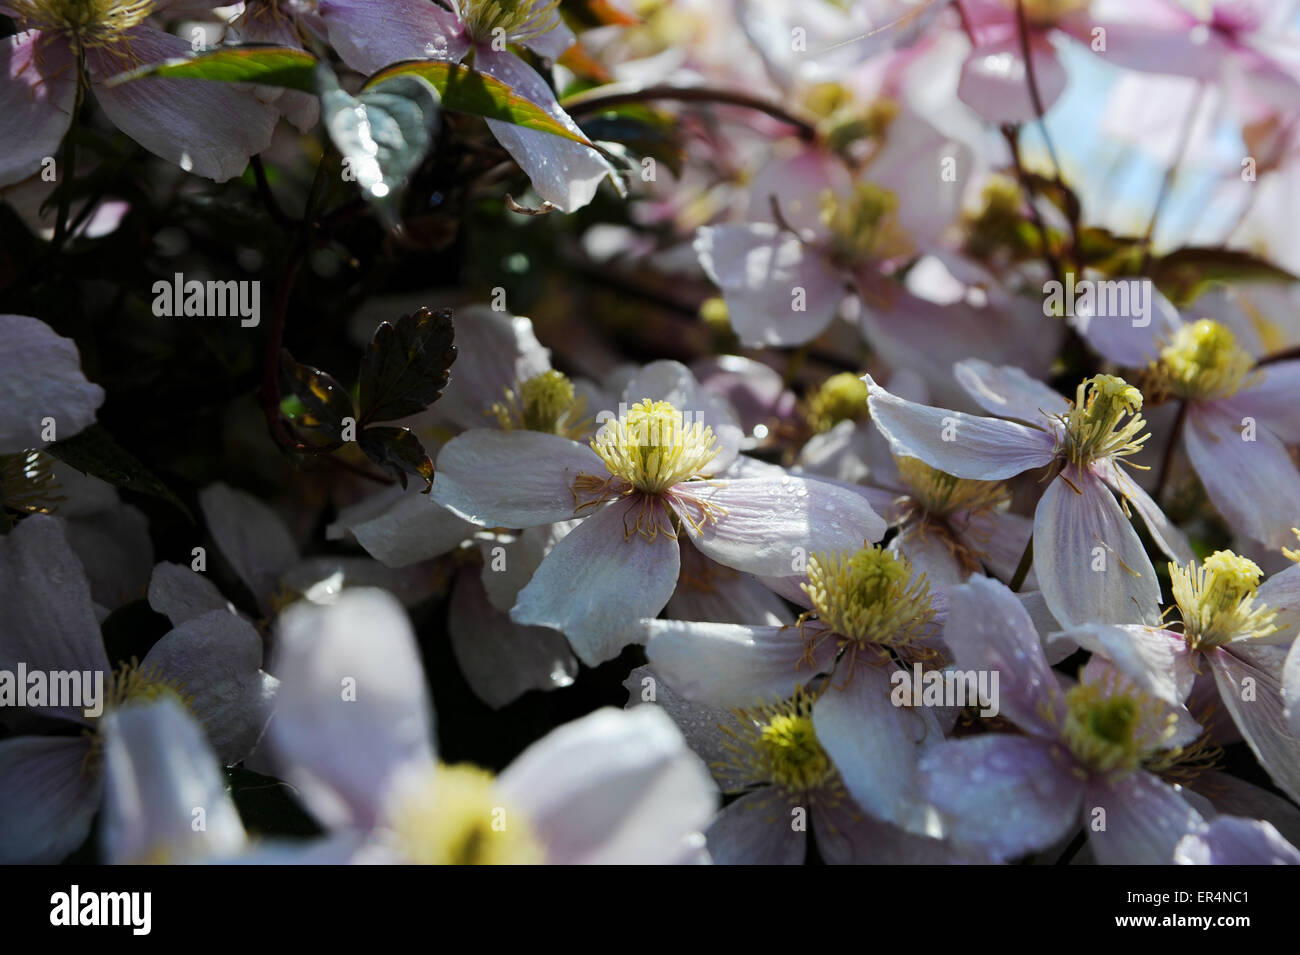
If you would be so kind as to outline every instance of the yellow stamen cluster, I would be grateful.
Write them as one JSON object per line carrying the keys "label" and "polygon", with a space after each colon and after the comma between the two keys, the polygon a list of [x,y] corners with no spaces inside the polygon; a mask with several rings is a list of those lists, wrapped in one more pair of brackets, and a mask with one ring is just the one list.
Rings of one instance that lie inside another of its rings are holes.
{"label": "yellow stamen cluster", "polygon": [[504,401],[495,403],[490,410],[503,430],[529,430],[575,437],[584,432],[586,423],[583,419],[585,401],[576,394],[572,382],[561,372],[548,370],[530,378],[515,389],[506,388]]}
{"label": "yellow stamen cluster", "polygon": [[809,399],[807,416],[810,427],[817,433],[827,432],[842,420],[860,421],[866,419],[868,412],[868,389],[861,377],[851,372],[842,372],[834,375],[827,379]]}
{"label": "yellow stamen cluster", "polygon": [[519,42],[534,38],[548,32],[561,23],[558,8],[561,0],[459,0],[459,10],[468,35],[478,43],[491,43],[497,36],[503,36],[512,41]]}
{"label": "yellow stamen cluster", "polygon": [[1182,618],[1187,642],[1191,649],[1213,648],[1234,641],[1265,637],[1277,631],[1274,622],[1277,611],[1266,606],[1255,606],[1256,594],[1262,571],[1254,562],[1228,551],[1217,551],[1198,566],[1194,561],[1182,567],[1170,562],[1171,589]]}
{"label": "yellow stamen cluster", "polygon": [[1065,455],[1072,463],[1081,466],[1099,458],[1128,456],[1139,452],[1150,436],[1142,433],[1146,423],[1139,413],[1143,404],[1142,392],[1122,379],[1111,375],[1097,375],[1078,385],[1073,407],[1067,415],[1060,417],[1066,429]]}
{"label": "yellow stamen cluster", "polygon": [[697,420],[687,424],[685,416],[669,402],[647,400],[636,402],[624,415],[605,421],[591,442],[591,447],[604,462],[610,474],[647,494],[659,494],[679,483],[701,476],[720,451],[712,429]]}
{"label": "yellow stamen cluster", "polygon": [[155,0],[9,0],[8,5],[14,10],[22,26],[61,34],[81,47],[103,46],[119,43],[128,31],[144,22],[153,11]]}
{"label": "yellow stamen cluster", "polygon": [[1153,369],[1160,386],[1180,398],[1195,399],[1226,397],[1236,393],[1249,378],[1255,361],[1238,343],[1229,328],[1209,319],[1203,319],[1180,327],[1160,353],[1160,359]]}
{"label": "yellow stamen cluster", "polygon": [[502,805],[492,772],[469,765],[439,766],[425,781],[405,792],[393,809],[391,828],[397,839],[399,849],[416,864],[449,865],[541,864],[544,854],[528,822],[518,811]]}
{"label": "yellow stamen cluster", "polygon": [[1131,771],[1140,767],[1145,760],[1157,752],[1175,730],[1176,717],[1155,699],[1135,689],[1129,684],[1112,679],[1097,683],[1080,683],[1065,694],[1065,715],[1061,730],[1064,741],[1078,761],[1098,772]]}
{"label": "yellow stamen cluster", "polygon": [[728,739],[722,744],[730,757],[727,761],[715,764],[713,769],[745,786],[770,784],[791,795],[800,795],[821,789],[832,798],[841,787],[837,771],[818,739],[813,725],[812,708],[816,697],[797,686],[793,697],[778,703],[733,710],[735,725],[720,725],[720,729]]}
{"label": "yellow stamen cluster", "polygon": [[820,620],[846,641],[859,646],[873,645],[898,648],[907,646],[921,635],[935,613],[930,603],[929,585],[923,574],[914,579],[910,562],[904,557],[876,545],[858,551],[834,554],[814,553],[808,557],[807,582],[800,586],[808,596]]}
{"label": "yellow stamen cluster", "polygon": [[1005,484],[998,482],[960,479],[931,467],[918,459],[910,457],[898,457],[896,461],[901,479],[911,491],[911,495],[928,515],[945,518],[954,514],[996,510],[1010,503],[1011,495]]}
{"label": "yellow stamen cluster", "polygon": [[[1089,8],[1091,0],[1023,0],[1026,20],[1034,26],[1047,27],[1055,25],[1069,15],[1085,11]],[[1004,0],[1012,9],[1016,9],[1018,0]]]}
{"label": "yellow stamen cluster", "polygon": [[843,151],[864,140],[883,138],[900,109],[895,101],[885,98],[877,99],[868,104],[861,103],[848,88],[839,83],[829,81],[816,84],[810,88],[804,98],[804,107],[819,120],[817,125],[820,136],[833,151]]}
{"label": "yellow stamen cluster", "polygon": [[846,197],[828,189],[820,195],[820,220],[831,235],[830,255],[838,262],[847,265],[869,259],[886,258],[906,252],[911,246],[896,219],[898,196],[891,191],[867,182],[858,182]]}

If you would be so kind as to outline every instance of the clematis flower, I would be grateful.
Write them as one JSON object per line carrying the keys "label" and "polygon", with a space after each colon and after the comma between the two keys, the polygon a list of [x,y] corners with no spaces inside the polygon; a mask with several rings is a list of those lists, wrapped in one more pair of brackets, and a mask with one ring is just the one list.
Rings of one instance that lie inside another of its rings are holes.
{"label": "clematis flower", "polygon": [[1200,726],[1096,658],[1085,667],[1077,685],[1063,684],[1048,666],[1030,618],[1009,588],[988,578],[976,577],[953,591],[944,636],[959,668],[1000,672],[1000,712],[1025,735],[993,733],[941,742],[921,756],[920,772],[924,794],[944,815],[953,839],[985,848],[1002,860],[1051,846],[1086,825],[1095,856],[1102,864],[1168,864],[1182,836],[1201,831],[1205,819],[1181,793],[1156,775],[1177,764],[1181,749],[1199,736]]}
{"label": "clematis flower", "polygon": [[344,593],[333,607],[295,606],[282,619],[274,665],[283,687],[269,733],[273,753],[309,811],[331,830],[365,834],[376,858],[430,864],[551,863],[666,863],[697,859],[703,841],[698,832],[715,810],[716,796],[707,773],[667,716],[652,709],[630,714],[606,708],[558,728],[528,748],[498,776],[474,766],[438,764],[431,709],[416,641],[403,609],[383,591],[360,589]]}
{"label": "clematis flower", "polygon": [[985,481],[1000,480],[1031,469],[1051,467],[1051,477],[1036,507],[1033,533],[1034,563],[1038,584],[1053,615],[1065,626],[1096,621],[1152,623],[1158,619],[1159,585],[1146,551],[1112,492],[1141,515],[1157,544],[1174,559],[1190,559],[1190,548],[1181,532],[1165,517],[1153,500],[1122,470],[1127,458],[1139,452],[1145,441],[1141,391],[1116,376],[1098,375],[1080,384],[1073,403],[1016,368],[996,368],[974,359],[955,365],[956,377],[981,407],[1010,419],[974,416],[909,402],[890,394],[867,377],[871,419],[890,441],[896,455],[912,457],[954,477]]}
{"label": "clematis flower", "polygon": [[1169,565],[1172,595],[1182,623],[1182,632],[1152,627],[1094,625],[1065,631],[1074,642],[1105,656],[1131,680],[1170,701],[1181,703],[1191,691],[1195,674],[1209,671],[1213,676],[1218,696],[1247,743],[1279,788],[1295,799],[1300,799],[1300,736],[1286,722],[1282,656],[1300,631],[1300,567],[1292,567],[1260,583],[1262,572],[1256,563],[1228,551],[1217,551],[1199,564]]}
{"label": "clematis flower", "polygon": [[148,18],[173,4],[171,0],[8,0],[0,4],[0,14],[15,19],[20,33],[0,40],[0,136],[8,144],[0,163],[0,186],[24,179],[36,172],[46,157],[54,156],[71,123],[78,80],[78,58],[84,55],[88,86],[105,115],[121,130],[155,155],[204,177],[223,182],[243,172],[249,157],[269,147],[277,113],[247,92],[225,84],[154,79],[108,87],[104,81],[142,65],[190,54],[190,43],[149,25]]}
{"label": "clematis flower", "polygon": [[834,763],[818,739],[812,712],[817,693],[798,685],[788,699],[732,709],[686,700],[658,679],[650,667],[638,667],[623,684],[629,691],[628,709],[659,706],[674,720],[695,752],[706,760],[721,792],[736,797],[719,812],[705,833],[709,855],[718,864],[803,864],[815,844],[818,856],[831,864],[933,864],[967,860],[955,848],[937,839],[908,834],[863,812],[852,800]]}
{"label": "clematis flower", "polygon": [[61,860],[85,839],[104,790],[102,719],[112,710],[134,700],[174,696],[202,722],[207,737],[222,760],[233,765],[249,753],[262,735],[277,681],[261,670],[262,641],[254,627],[227,609],[210,610],[178,624],[139,661],[111,667],[95,617],[85,574],[65,538],[60,519],[37,514],[24,520],[0,542],[0,605],[6,608],[6,628],[0,638],[0,668],[14,673],[20,661],[31,671],[86,671],[103,674],[105,711],[98,717],[87,717],[78,707],[44,707],[38,712],[82,731],[79,735],[15,735],[0,742],[0,861],[50,863]]}
{"label": "clematis flower", "polygon": [[789,574],[792,560],[819,541],[830,547],[856,547],[883,534],[883,522],[857,492],[769,468],[748,477],[735,453],[742,435],[719,398],[701,390],[688,370],[674,362],[658,362],[629,382],[619,414],[602,413],[602,426],[586,446],[560,435],[529,431],[469,430],[441,449],[433,497],[468,520],[490,527],[534,527],[575,519],[582,521],[545,556],[510,613],[515,622],[563,630],[581,660],[592,665],[614,656],[638,631],[638,620],[658,615],[675,591],[681,570],[679,537],[685,535],[702,554],[729,568],[765,576]]}
{"label": "clematis flower", "polygon": [[[503,3],[498,0],[451,0],[451,10],[425,0],[318,0],[318,10],[332,44],[349,67],[369,74],[399,60],[434,59],[465,63],[497,79],[550,114],[569,131],[582,135],[578,126],[560,106],[545,79],[505,46],[518,42],[546,60],[555,61],[576,41],[551,0],[521,0]],[[609,163],[592,148],[558,136],[496,120],[486,120],[491,131],[529,177],[541,198],[562,211],[571,212],[589,204],[602,180],[609,176],[621,192],[622,186]]]}
{"label": "clematis flower", "polygon": [[1162,320],[1140,327],[1094,319],[1086,324],[1085,336],[1103,356],[1128,367],[1145,368],[1151,392],[1186,403],[1183,446],[1212,503],[1232,528],[1276,549],[1292,540],[1291,529],[1300,510],[1300,473],[1286,446],[1300,444],[1300,420],[1294,411],[1300,400],[1300,361],[1286,361],[1255,368],[1255,360],[1226,325],[1209,317],[1185,323],[1168,311],[1160,312]]}
{"label": "clematis flower", "polygon": [[808,609],[795,626],[759,626],[648,619],[642,623],[650,664],[672,690],[688,700],[729,708],[787,700],[799,685],[807,687],[823,677],[828,685],[810,704],[810,715],[820,744],[832,760],[855,803],[870,814],[914,834],[936,837],[943,833],[936,816],[921,797],[916,776],[918,751],[942,738],[944,731],[933,708],[896,707],[891,699],[893,672],[919,664],[929,668],[943,663],[938,637],[946,605],[903,557],[878,546],[808,555],[806,575],[796,589],[782,592]]}

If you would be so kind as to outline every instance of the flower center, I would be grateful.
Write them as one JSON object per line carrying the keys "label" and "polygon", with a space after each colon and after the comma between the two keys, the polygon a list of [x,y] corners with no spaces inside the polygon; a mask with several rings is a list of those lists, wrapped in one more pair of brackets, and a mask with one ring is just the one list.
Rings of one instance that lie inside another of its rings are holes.
{"label": "flower center", "polygon": [[911,247],[895,216],[899,198],[891,191],[867,182],[858,182],[847,196],[828,189],[820,194],[820,220],[831,235],[830,254],[835,261],[846,266],[870,259],[887,258],[904,252]]}
{"label": "flower center", "polygon": [[451,865],[537,864],[543,860],[543,851],[526,819],[515,810],[502,805],[493,774],[476,766],[463,765],[441,766],[399,798],[392,814],[391,827],[406,855],[416,864]]}
{"label": "flower center", "polygon": [[712,429],[697,420],[688,424],[684,415],[669,402],[647,400],[639,401],[619,417],[605,422],[591,441],[591,446],[604,462],[610,474],[646,494],[660,494],[679,483],[700,476],[720,451]]}
{"label": "flower center", "polygon": [[860,421],[868,416],[868,392],[866,383],[856,374],[844,371],[828,378],[809,400],[807,417],[810,425],[816,433],[822,433],[830,430],[837,424],[845,420]]}
{"label": "flower center", "polygon": [[921,635],[934,614],[930,599],[928,582],[923,574],[913,580],[911,563],[902,556],[874,544],[855,553],[845,552],[836,554],[814,553],[808,557],[807,582],[801,585],[821,620],[848,643],[861,647],[872,645],[898,648],[907,646]]}
{"label": "flower center", "polygon": [[848,88],[837,82],[829,81],[813,84],[804,97],[804,108],[818,119],[818,132],[833,152],[845,152],[857,143],[870,139],[881,140],[900,111],[898,104],[889,98],[880,98],[865,104],[858,100]]}
{"label": "flower center", "polygon": [[469,36],[477,43],[490,43],[498,36],[503,36],[511,41],[518,42],[537,37],[560,25],[559,0],[460,0],[456,5],[461,19]]}
{"label": "flower center", "polygon": [[1194,399],[1232,396],[1245,383],[1254,365],[1254,359],[1238,345],[1231,331],[1221,324],[1208,318],[1182,326],[1176,331],[1170,343],[1162,349],[1155,370],[1159,383],[1180,398]]}
{"label": "flower center", "polygon": [[1066,456],[1074,465],[1083,466],[1098,458],[1129,456],[1141,450],[1150,435],[1141,433],[1146,423],[1139,413],[1143,403],[1142,393],[1120,377],[1109,375],[1097,375],[1078,385],[1074,405],[1068,414],[1060,418],[1066,429]]}
{"label": "flower center", "polygon": [[100,46],[120,42],[129,30],[144,22],[153,11],[154,0],[9,0],[9,4],[24,26],[63,34],[85,46]]}
{"label": "flower center", "polygon": [[[1133,771],[1172,734],[1175,718],[1172,713],[1164,717],[1158,701],[1115,681],[1099,683],[1080,683],[1065,694],[1065,713],[1062,735],[1072,754],[1082,763],[1099,772]],[[1164,728],[1154,734],[1150,730],[1152,726]]]}
{"label": "flower center", "polygon": [[824,788],[832,798],[841,787],[836,769],[817,738],[812,719],[812,708],[815,698],[799,685],[791,698],[777,703],[733,710],[734,723],[719,725],[727,739],[723,744],[730,758],[726,761],[713,767],[743,786],[772,784],[793,796]]}
{"label": "flower center", "polygon": [[572,383],[562,372],[547,370],[525,381],[517,389],[505,388],[505,400],[492,405],[488,412],[495,416],[503,430],[529,430],[575,437],[585,430],[583,415],[585,401],[576,394]]}
{"label": "flower center", "polygon": [[[1023,0],[1026,20],[1031,24],[1041,27],[1051,27],[1067,16],[1079,12],[1085,11],[1089,8],[1091,0]],[[1004,0],[1014,12],[1017,7],[1017,0]]]}
{"label": "flower center", "polygon": [[1255,606],[1256,594],[1262,571],[1254,562],[1229,551],[1216,551],[1198,567],[1194,561],[1182,567],[1170,562],[1171,589],[1182,618],[1187,641],[1190,649],[1211,648],[1231,641],[1265,637],[1278,630],[1273,623],[1277,611],[1264,606]]}
{"label": "flower center", "polygon": [[1010,502],[1011,496],[1005,485],[999,482],[961,479],[931,467],[918,459],[910,457],[897,457],[896,462],[901,478],[911,491],[911,495],[931,517],[945,518],[957,513],[995,510]]}

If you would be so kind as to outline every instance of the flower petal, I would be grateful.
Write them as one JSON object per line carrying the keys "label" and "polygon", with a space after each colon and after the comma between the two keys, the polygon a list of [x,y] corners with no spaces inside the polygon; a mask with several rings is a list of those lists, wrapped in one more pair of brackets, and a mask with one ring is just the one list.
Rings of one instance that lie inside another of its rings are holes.
{"label": "flower petal", "polygon": [[1270,364],[1257,369],[1258,379],[1232,397],[1215,402],[1237,420],[1249,416],[1254,417],[1287,444],[1300,444],[1300,416],[1294,412],[1300,401],[1300,360]]}
{"label": "flower petal", "polygon": [[174,627],[215,610],[233,610],[232,606],[208,577],[175,563],[163,562],[155,565],[148,588],[148,601],[151,608],[156,612],[167,616]]}
{"label": "flower petal", "polygon": [[1246,742],[1274,783],[1293,800],[1300,801],[1300,738],[1293,734],[1284,715],[1285,706],[1280,685],[1273,675],[1248,663],[1233,653],[1230,648],[1220,648],[1207,654],[1220,696]]}
{"label": "flower petal", "polygon": [[349,533],[366,552],[389,568],[400,568],[446,553],[474,534],[479,528],[412,486],[408,489],[391,488],[342,510],[327,532],[328,536],[337,538]]}
{"label": "flower petal", "polygon": [[708,848],[715,865],[803,865],[807,850],[807,831],[794,829],[790,808],[774,789],[768,788],[746,794],[725,806],[714,819],[705,833]]}
{"label": "flower petal", "polygon": [[1043,426],[1044,418],[1068,413],[1070,405],[1066,398],[1015,366],[996,366],[979,359],[966,359],[955,364],[953,373],[957,381],[984,410],[1000,418],[1014,419],[1039,427]]}
{"label": "flower petal", "polygon": [[463,57],[469,46],[462,27],[452,13],[424,0],[319,0],[318,13],[327,30],[330,43],[349,67],[365,74],[371,74],[392,63],[403,60],[428,58],[457,61]]}
{"label": "flower petal", "polygon": [[[1173,788],[1148,772],[1139,770],[1110,781],[1103,777],[1095,777],[1088,783],[1083,807],[1086,820],[1093,821],[1104,818],[1103,827],[1090,826],[1089,838],[1092,851],[1100,865],[1166,865],[1172,863],[1177,845],[1184,836],[1199,831],[1205,824],[1203,817]],[[1095,814],[1099,808],[1105,811],[1104,817]]]}
{"label": "flower petal", "polygon": [[83,772],[83,763],[89,751],[89,740],[85,737],[49,737],[21,736],[0,741],[0,864],[53,864],[62,860],[85,840],[100,801],[103,777]]}
{"label": "flower petal", "polygon": [[1133,480],[1126,470],[1110,461],[1103,460],[1094,463],[1095,472],[1111,487],[1120,494],[1141,517],[1149,533],[1157,545],[1171,559],[1184,564],[1192,560],[1195,555],[1185,534],[1164,513],[1154,499]]}
{"label": "flower petal", "polygon": [[278,587],[281,577],[299,560],[298,548],[283,520],[258,497],[216,482],[199,492],[199,503],[209,530],[222,554],[249,588],[264,612],[272,610],[272,598]]}
{"label": "flower petal", "polygon": [[1177,844],[1173,860],[1177,865],[1300,865],[1300,851],[1290,843],[1268,822],[1225,816],[1216,819],[1202,832],[1187,835]]}
{"label": "flower petal", "polygon": [[679,542],[660,531],[652,541],[629,529],[641,515],[642,503],[634,498],[604,506],[562,539],[542,562],[527,586],[520,593],[510,616],[516,623],[550,628],[564,632],[581,661],[593,666],[617,656],[623,647],[639,637],[639,620],[658,615],[676,588],[680,563]]}
{"label": "flower petal", "polygon": [[[0,39],[0,139],[7,145],[0,159],[0,187],[23,180],[40,170],[45,157],[54,157],[70,124],[75,97],[75,64],[68,43],[57,36],[31,31]],[[11,347],[6,334],[6,351]]]}
{"label": "flower petal", "polygon": [[[1030,122],[1038,116],[1037,109],[1028,91],[1026,66],[1018,36],[1006,40],[981,45],[975,48],[963,63],[958,91],[960,100],[979,114],[985,121],[996,124]],[[1048,110],[1060,97],[1066,88],[1067,76],[1051,45],[1040,32],[1031,36],[1031,54],[1034,73],[1043,109]]]}
{"label": "flower petal", "polygon": [[1131,625],[1088,624],[1066,630],[1062,635],[1081,647],[1106,658],[1140,689],[1176,707],[1181,706],[1191,691],[1195,678],[1195,673],[1186,642],[1180,634],[1157,628]]}
{"label": "flower petal", "polygon": [[0,406],[5,410],[0,419],[0,454],[43,448],[50,442],[41,436],[48,431],[46,419],[52,419],[59,438],[71,437],[94,423],[97,410],[104,401],[105,393],[101,387],[88,381],[82,372],[77,347],[72,340],[58,335],[46,324],[34,318],[17,315],[0,315],[0,337],[6,344],[0,355]]}

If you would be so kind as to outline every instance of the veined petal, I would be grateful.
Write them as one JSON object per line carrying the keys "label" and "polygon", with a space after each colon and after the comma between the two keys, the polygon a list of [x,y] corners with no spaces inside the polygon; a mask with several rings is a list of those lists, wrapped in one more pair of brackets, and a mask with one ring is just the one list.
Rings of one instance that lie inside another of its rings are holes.
{"label": "veined petal", "polygon": [[1206,653],[1220,696],[1246,742],[1274,783],[1293,800],[1300,801],[1300,738],[1292,733],[1284,714],[1285,706],[1281,686],[1273,675],[1248,663],[1225,647]]}
{"label": "veined petal", "polygon": [[926,753],[919,762],[924,794],[944,815],[952,840],[984,847],[1000,860],[1010,860],[1059,841],[1079,824],[1084,784],[1071,772],[1071,763],[1044,740],[992,733],[978,737],[941,742]]}
{"label": "veined petal", "polygon": [[[782,474],[780,478],[725,479],[717,482],[690,482],[674,486],[672,503],[693,543],[705,555],[729,567],[766,577],[784,576],[801,570],[801,562],[813,551],[857,550],[883,537],[887,525],[861,494],[825,481]],[[701,522],[696,500],[712,511],[717,520]]]}
{"label": "veined petal", "polygon": [[463,30],[453,13],[425,0],[319,0],[318,13],[328,32],[330,43],[349,66],[367,75],[397,61],[428,58],[453,61],[459,61],[470,47]]}
{"label": "veined petal", "polygon": [[530,527],[572,519],[575,506],[572,484],[579,474],[606,476],[609,470],[592,449],[563,437],[539,432],[479,429],[466,432],[446,444],[438,455],[436,476],[432,493],[434,500],[469,521],[486,526],[509,527]]}
{"label": "veined petal", "polygon": [[705,827],[718,806],[717,789],[700,759],[691,752],[670,717],[652,705],[624,711],[607,707],[555,729],[530,747],[501,774],[498,781],[503,798],[523,812],[547,850],[547,861],[553,864],[663,864],[678,861],[683,840]]}
{"label": "veined petal", "polygon": [[1248,424],[1213,403],[1199,403],[1189,406],[1183,435],[1187,453],[1212,502],[1233,529],[1275,548],[1287,546],[1295,541],[1291,529],[1300,511],[1300,474],[1282,442],[1264,425],[1248,430]]}
{"label": "veined petal", "polygon": [[1296,408],[1300,406],[1300,360],[1270,364],[1258,369],[1259,378],[1235,395],[1216,403],[1238,421],[1245,417],[1254,417],[1287,444],[1300,444],[1300,415],[1296,415]]}
{"label": "veined petal", "polygon": [[1034,527],[1034,559],[1039,585],[1052,613],[1067,628],[1092,622],[1152,624],[1159,619],[1160,586],[1140,539],[1109,490],[1091,470],[1070,466],[1047,486],[1036,508]]}
{"label": "veined petal", "polygon": [[797,831],[792,824],[791,808],[774,789],[769,788],[746,794],[724,807],[705,831],[707,846],[716,865],[803,865],[807,849],[807,831]]}
{"label": "veined petal", "polygon": [[981,359],[966,359],[955,364],[953,373],[957,381],[984,410],[998,417],[1018,420],[1042,428],[1047,417],[1069,413],[1070,404],[1065,397],[1015,366],[995,366]]}
{"label": "veined petal", "polygon": [[1291,734],[1300,739],[1300,639],[1296,639],[1286,658],[1283,671],[1283,691],[1284,711]]}
{"label": "veined petal", "polygon": [[548,627],[565,633],[579,658],[592,667],[614,657],[640,634],[639,620],[658,615],[676,588],[680,562],[679,543],[661,530],[650,540],[634,529],[646,506],[655,524],[666,524],[666,515],[659,512],[662,505],[655,500],[647,505],[635,497],[603,506],[562,539],[544,559],[526,587],[521,590],[510,616],[518,624]]}
{"label": "veined petal", "polygon": [[1182,564],[1189,563],[1195,555],[1185,534],[1167,517],[1159,506],[1122,467],[1111,461],[1104,459],[1093,463],[1094,470],[1108,485],[1120,494],[1141,517],[1154,541],[1167,556]]}
{"label": "veined petal", "polygon": [[1096,809],[1105,809],[1105,828],[1092,828],[1089,834],[1090,844],[1098,862],[1104,865],[1167,865],[1173,861],[1175,850],[1183,836],[1200,831],[1205,825],[1204,819],[1175,789],[1148,772],[1140,770],[1111,781],[1096,776],[1088,782],[1083,808],[1086,819],[1092,820]]}
{"label": "veined petal", "polygon": [[61,141],[70,124],[75,97],[75,63],[68,43],[60,37],[30,31],[0,40],[0,139],[7,145],[0,159],[0,187],[20,181],[40,170],[43,160],[56,155]]}
{"label": "veined petal", "polygon": [[102,775],[83,773],[83,763],[89,751],[90,743],[87,737],[18,736],[0,741],[0,864],[53,864],[60,861],[80,845],[89,833],[102,793]]}
{"label": "veined petal", "polygon": [[1300,850],[1290,843],[1268,822],[1224,815],[1212,821],[1204,831],[1187,835],[1177,844],[1174,855],[1174,863],[1184,865],[1300,865]]}
{"label": "veined petal", "polygon": [[1085,649],[1103,656],[1142,690],[1176,707],[1181,706],[1191,691],[1195,678],[1195,672],[1185,640],[1182,635],[1158,628],[1133,625],[1109,625],[1097,623],[1067,629],[1062,635]]}
{"label": "veined petal", "polygon": [[868,386],[871,419],[888,439],[896,455],[918,458],[930,466],[958,477],[982,480],[999,480],[1051,463],[1055,456],[1056,439],[1054,433],[995,418],[975,416],[907,401],[891,394],[865,375]]}

